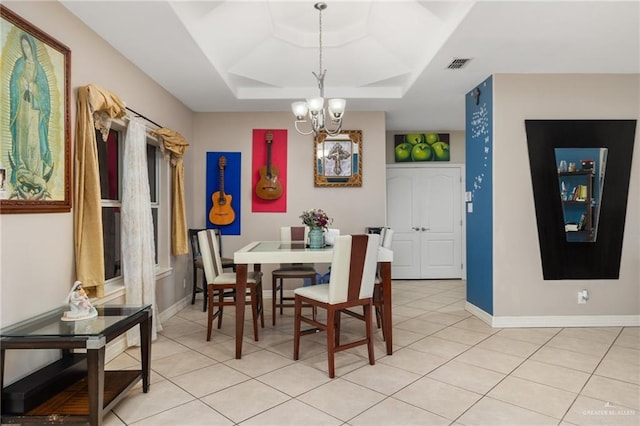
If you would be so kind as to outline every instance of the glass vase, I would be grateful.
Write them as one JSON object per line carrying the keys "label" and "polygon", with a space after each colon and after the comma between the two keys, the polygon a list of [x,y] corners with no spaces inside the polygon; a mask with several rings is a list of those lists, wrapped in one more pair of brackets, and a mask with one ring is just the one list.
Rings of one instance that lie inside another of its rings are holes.
{"label": "glass vase", "polygon": [[315,227],[310,229],[308,236],[309,240],[309,248],[314,249],[319,249],[325,247],[324,234],[323,228]]}

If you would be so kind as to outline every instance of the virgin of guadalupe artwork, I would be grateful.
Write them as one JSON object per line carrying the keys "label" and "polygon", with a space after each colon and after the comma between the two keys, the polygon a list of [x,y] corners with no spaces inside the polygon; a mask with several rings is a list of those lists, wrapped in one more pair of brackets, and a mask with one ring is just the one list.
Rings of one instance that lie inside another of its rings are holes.
{"label": "virgin of guadalupe artwork", "polygon": [[70,191],[69,77],[70,61],[70,50],[0,4],[1,25],[0,38],[0,84],[0,102],[3,106],[0,115],[0,168],[6,170],[4,191],[0,191],[0,212],[5,213],[32,213],[69,211],[71,206]]}
{"label": "virgin of guadalupe artwork", "polygon": [[20,37],[20,44],[22,56],[17,59],[13,67],[10,79],[10,125],[12,140],[12,147],[8,158],[11,168],[10,182],[13,188],[10,198],[29,199],[44,199],[52,197],[47,186],[54,170],[54,166],[49,145],[49,122],[51,111],[51,102],[49,85],[46,74],[37,57],[37,48],[34,38],[24,32]]}

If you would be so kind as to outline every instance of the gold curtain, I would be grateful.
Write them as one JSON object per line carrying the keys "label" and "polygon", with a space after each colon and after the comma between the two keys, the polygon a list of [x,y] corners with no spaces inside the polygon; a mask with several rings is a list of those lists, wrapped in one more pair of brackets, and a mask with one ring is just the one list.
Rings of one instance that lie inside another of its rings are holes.
{"label": "gold curtain", "polygon": [[173,130],[166,128],[161,128],[151,133],[161,138],[164,151],[169,158],[172,166],[172,222],[171,226],[172,240],[172,253],[174,256],[188,254],[188,245],[184,189],[184,171],[183,156],[186,151],[188,144],[185,138],[179,133]]}
{"label": "gold curtain", "polygon": [[108,132],[111,119],[126,116],[125,104],[114,94],[93,84],[78,88],[76,138],[74,164],[75,175],[74,184],[74,238],[77,281],[81,281],[91,297],[102,297],[104,293],[104,285],[105,277],[100,182],[96,141],[94,128],[99,129],[104,137]]}

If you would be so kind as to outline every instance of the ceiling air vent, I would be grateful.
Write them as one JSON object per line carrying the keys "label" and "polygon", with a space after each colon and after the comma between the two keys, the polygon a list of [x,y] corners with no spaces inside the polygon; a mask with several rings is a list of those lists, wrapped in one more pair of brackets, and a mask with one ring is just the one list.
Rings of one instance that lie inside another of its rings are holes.
{"label": "ceiling air vent", "polygon": [[465,66],[471,59],[469,58],[456,58],[451,61],[447,67],[447,69],[459,69]]}

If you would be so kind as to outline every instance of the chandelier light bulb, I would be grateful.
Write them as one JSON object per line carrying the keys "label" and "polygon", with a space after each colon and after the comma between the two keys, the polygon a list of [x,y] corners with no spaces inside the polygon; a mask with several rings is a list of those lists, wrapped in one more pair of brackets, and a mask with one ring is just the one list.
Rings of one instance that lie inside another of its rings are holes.
{"label": "chandelier light bulb", "polygon": [[307,104],[310,114],[315,115],[316,115],[322,111],[324,107],[324,99],[321,97],[316,97],[308,99],[307,100]]}
{"label": "chandelier light bulb", "polygon": [[307,114],[308,110],[307,104],[302,101],[298,101],[300,102],[296,102],[292,103],[292,109],[293,113],[297,120],[304,120],[304,118]]}
{"label": "chandelier light bulb", "polygon": [[339,98],[329,99],[328,104],[329,113],[334,121],[335,120],[341,119],[344,113],[346,104],[346,100]]}

